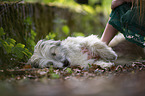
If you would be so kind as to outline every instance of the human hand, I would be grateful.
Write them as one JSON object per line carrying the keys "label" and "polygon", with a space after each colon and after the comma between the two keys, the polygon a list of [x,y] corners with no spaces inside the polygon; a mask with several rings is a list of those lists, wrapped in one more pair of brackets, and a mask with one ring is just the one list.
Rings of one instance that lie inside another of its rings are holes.
{"label": "human hand", "polygon": [[121,5],[125,2],[132,2],[137,0],[112,0],[111,9],[115,9],[117,7]]}
{"label": "human hand", "polygon": [[121,5],[126,1],[124,0],[113,0],[111,5],[111,9],[115,9],[117,7]]}

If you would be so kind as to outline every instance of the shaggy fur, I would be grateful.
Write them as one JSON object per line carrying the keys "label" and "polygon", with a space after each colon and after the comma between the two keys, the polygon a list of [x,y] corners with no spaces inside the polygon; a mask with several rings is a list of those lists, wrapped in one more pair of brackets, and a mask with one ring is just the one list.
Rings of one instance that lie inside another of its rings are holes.
{"label": "shaggy fur", "polygon": [[[80,65],[85,68],[88,67],[88,64],[94,64],[99,65],[103,68],[112,66],[114,63],[118,65],[130,64],[135,61],[138,60],[145,60],[145,48],[142,48],[130,42],[126,41],[123,35],[121,34],[119,34],[110,42],[109,47],[94,35],[93,35],[86,37],[69,37],[66,39],[62,41],[54,41],[50,40],[44,41],[46,40],[40,40],[35,47],[34,52],[34,53],[28,62],[30,65],[30,63],[35,67],[43,68],[52,65],[55,67],[65,67],[71,65]],[[94,58],[89,58],[88,60],[88,53],[83,53],[82,50],[83,48],[88,50],[91,54],[93,56],[99,56],[101,57],[97,60]],[[117,53],[117,55],[115,54],[115,52]],[[117,57],[117,56],[118,54],[118,58]]]}
{"label": "shaggy fur", "polygon": [[[111,47],[109,47],[103,42],[95,35],[90,35],[92,36],[84,37],[69,37],[66,39],[62,41],[58,41],[46,40],[48,41],[42,40],[38,41],[38,42],[34,49],[34,53],[30,59],[29,61],[33,66],[42,68],[47,67],[48,67],[51,65],[55,66],[53,67],[58,67],[60,68],[65,67],[71,65],[79,65],[82,67],[87,68],[89,63],[90,64],[92,64],[101,65],[99,66],[103,68],[107,67],[111,67],[114,63],[112,62],[117,59],[117,54],[113,51]],[[84,48],[88,49],[91,53],[93,55],[99,56],[101,57],[97,60],[92,58],[90,59],[88,59],[88,54],[82,52],[82,48]]]}

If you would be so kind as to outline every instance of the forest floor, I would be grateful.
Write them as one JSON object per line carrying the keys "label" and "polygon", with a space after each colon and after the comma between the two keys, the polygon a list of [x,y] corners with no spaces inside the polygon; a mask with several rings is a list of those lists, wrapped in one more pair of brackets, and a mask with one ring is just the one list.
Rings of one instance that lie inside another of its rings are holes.
{"label": "forest floor", "polygon": [[145,92],[145,61],[141,61],[143,62],[134,62],[130,65],[126,65],[122,66],[120,65],[109,68],[103,69],[98,66],[93,65],[88,69],[83,69],[78,66],[75,66],[67,68],[60,69],[51,67],[42,69],[31,68],[31,66],[24,66],[24,67],[20,69],[11,70],[3,71],[5,70],[0,70],[0,91],[1,95],[0,96],[144,96]]}

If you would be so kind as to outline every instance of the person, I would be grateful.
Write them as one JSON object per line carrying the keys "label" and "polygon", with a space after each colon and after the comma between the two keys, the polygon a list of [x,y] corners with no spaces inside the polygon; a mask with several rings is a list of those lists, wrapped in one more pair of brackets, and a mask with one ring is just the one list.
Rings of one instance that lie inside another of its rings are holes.
{"label": "person", "polygon": [[[110,15],[110,17],[107,23],[104,31],[102,35],[101,40],[104,42],[108,45],[110,42],[118,32],[118,31],[122,33],[127,40],[136,44],[140,46],[144,48],[145,46],[145,0],[112,0],[112,4],[111,7],[112,11]],[[82,51],[83,53],[87,53],[88,55],[88,59],[93,58],[98,59],[101,57],[97,56],[92,56],[90,51],[87,49],[83,48]]]}
{"label": "person", "polygon": [[102,35],[101,40],[107,44],[108,45],[109,43],[118,32],[119,30],[122,33],[127,40],[136,44],[142,47],[145,47],[145,15],[144,17],[145,11],[145,0],[113,0],[112,3],[111,7],[112,11],[110,15],[109,21],[107,23],[104,31]]}

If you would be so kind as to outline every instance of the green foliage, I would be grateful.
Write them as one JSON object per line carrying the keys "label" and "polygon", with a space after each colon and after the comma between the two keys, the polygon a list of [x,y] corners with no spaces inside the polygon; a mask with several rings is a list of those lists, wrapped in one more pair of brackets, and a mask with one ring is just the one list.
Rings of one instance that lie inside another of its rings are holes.
{"label": "green foliage", "polygon": [[16,41],[14,39],[8,38],[4,41],[5,40],[2,40],[3,44],[2,44],[8,54],[12,52],[12,49],[16,46],[14,46]]}
{"label": "green foliage", "polygon": [[89,13],[93,14],[97,13],[95,12],[98,11],[98,9],[96,9],[95,7],[99,7],[97,6],[94,7],[95,4],[95,3],[100,2],[101,4],[102,2],[101,9],[99,9],[100,10],[105,12],[106,13],[108,14],[106,15],[110,14],[111,9],[110,5],[111,7],[111,4],[112,0],[100,0],[102,1],[98,0],[89,0],[89,5],[79,5],[79,4],[74,1],[76,0],[23,0],[26,2],[37,2],[49,4],[50,3],[54,5],[65,6],[69,7],[77,11],[77,12],[80,11],[85,11]]}
{"label": "green foliage", "polygon": [[46,37],[47,40],[54,39],[52,40],[58,39],[62,39],[60,40],[66,39],[69,35],[70,37],[70,35],[75,37],[78,36],[84,36],[86,35],[82,32],[71,32],[71,30],[67,24],[65,23],[67,23],[66,20],[60,18],[56,18],[54,21],[55,27],[54,32],[50,32]]}
{"label": "green foliage", "polygon": [[55,73],[51,73],[50,76],[51,79],[59,79],[60,77],[60,75]]}
{"label": "green foliage", "polygon": [[69,27],[67,25],[63,25],[65,26],[62,26],[62,31],[66,34],[64,35],[69,35],[70,31]]}
{"label": "green foliage", "polygon": [[56,3],[63,4],[67,4],[72,5],[70,4],[75,4],[74,0],[23,0],[26,2],[38,2],[42,3],[40,2],[45,3]]}
{"label": "green foliage", "polygon": [[[49,67],[49,74],[51,79],[59,79],[61,76],[62,75],[54,70],[57,70],[53,68],[53,65]],[[64,73],[68,74],[72,74],[73,72],[71,68],[67,68],[63,70],[64,72]]]}
{"label": "green foliage", "polygon": [[83,5],[83,9],[88,13],[93,14],[95,14],[95,11],[93,7],[87,5]]}
{"label": "green foliage", "polygon": [[12,49],[12,53],[14,53],[15,54],[17,58],[21,59],[25,58],[24,57],[25,54],[29,59],[31,55],[32,55],[26,47],[25,49],[25,45],[20,43],[16,44]]}
{"label": "green foliage", "polygon": [[52,64],[49,68],[49,72],[50,74],[53,73],[54,69],[53,70],[53,66]]}
{"label": "green foliage", "polygon": [[91,68],[93,66],[90,64],[88,64],[89,68]]}
{"label": "green foliage", "polygon": [[53,66],[50,66],[49,69],[50,78],[52,79],[56,79],[60,78],[60,75],[55,73],[54,70]]}
{"label": "green foliage", "polygon": [[27,17],[24,21],[25,24],[28,25],[32,25],[32,22],[31,17]]}
{"label": "green foliage", "polygon": [[57,35],[53,32],[54,33],[48,33],[50,34],[46,35],[45,39],[47,40],[51,40],[52,39],[53,40],[56,36]]}
{"label": "green foliage", "polygon": [[0,47],[3,47],[4,49],[8,54],[11,53],[12,49],[13,48],[16,41],[14,39],[8,38],[5,40],[2,39],[2,38],[5,34],[3,28],[1,26],[0,31]]}
{"label": "green foliage", "polygon": [[32,25],[32,18],[28,16],[25,20],[24,18],[24,22],[23,20],[25,27],[26,25],[26,30],[25,28],[26,33],[29,33],[25,35],[26,45],[28,49],[32,52],[34,51],[34,46],[37,44],[35,43],[36,35],[37,35],[35,31],[34,30],[33,31],[31,27]]}
{"label": "green foliage", "polygon": [[85,36],[85,34],[81,32],[74,32],[73,35],[74,37],[81,36]]}
{"label": "green foliage", "polygon": [[[7,1],[7,2],[15,2],[15,1],[20,1],[20,0],[2,0],[2,2],[6,2]],[[21,0],[21,1],[23,1]]]}
{"label": "green foliage", "polygon": [[[48,35],[49,39],[54,39],[55,38],[55,39],[61,39],[62,40],[65,39],[68,36],[70,35],[70,28],[68,27],[68,25],[66,25],[67,21],[59,17],[58,17],[53,21],[55,25],[53,32],[50,32]],[[50,33],[51,33],[51,34]],[[51,37],[51,38],[50,38]],[[53,37],[53,38],[52,38]]]}
{"label": "green foliage", "polygon": [[67,68],[66,70],[68,74],[69,73],[72,74],[73,72],[71,68]]}
{"label": "green foliage", "polygon": [[[0,51],[3,53],[0,53],[5,55],[3,57],[2,55],[1,61],[3,61],[3,58],[5,58],[5,60],[10,61],[9,63],[12,64],[10,63],[11,61],[12,57],[14,60],[20,60],[25,58],[25,56],[28,58],[30,58],[32,54],[31,53],[26,47],[25,49],[25,45],[20,43],[17,43],[16,45],[16,41],[14,39],[10,38],[8,38],[4,39],[5,36],[6,38],[3,28],[0,28],[0,48],[1,50]],[[3,62],[2,63],[2,64],[7,62],[5,62],[6,61]]]}
{"label": "green foliage", "polygon": [[1,36],[5,35],[3,28],[0,28],[0,39],[1,37]]}
{"label": "green foliage", "polygon": [[102,9],[103,7],[104,15],[105,13],[108,17],[111,11],[111,4],[112,0],[103,0],[102,2],[103,4]]}
{"label": "green foliage", "polygon": [[26,42],[27,40],[26,44],[30,51],[31,50],[33,53],[34,49],[35,44],[36,45],[35,41],[36,33],[35,31],[31,30],[31,33],[29,37],[26,37]]}
{"label": "green foliage", "polygon": [[[7,6],[12,6],[7,9],[8,12],[4,12],[4,14],[1,19],[3,24],[2,25],[3,28],[0,28],[0,56],[3,58],[0,58],[0,65],[1,63],[5,63],[10,65],[16,62],[11,62],[11,60],[19,62],[27,62],[28,58],[33,54],[31,54],[34,50],[34,45],[35,47],[37,41],[45,38],[48,40],[52,39],[57,40],[62,40],[69,36],[83,36],[93,34],[99,35],[99,37],[102,31],[103,33],[104,24],[103,26],[102,22],[105,22],[102,13],[107,13],[107,16],[109,16],[111,0],[101,0],[101,1],[103,5],[99,6],[93,6],[97,0],[89,0],[89,5],[81,5],[77,3],[73,0],[25,0],[23,1],[30,2],[41,2],[36,4],[30,3],[29,3],[31,7],[32,8],[28,8],[27,3],[15,5],[9,5]],[[47,9],[49,14],[45,14]],[[32,13],[31,14],[29,13],[30,9],[31,9]],[[22,10],[20,10],[24,8],[25,12]],[[24,17],[22,13],[26,14],[25,15]],[[38,17],[34,14],[37,13]],[[15,6],[19,6],[16,9]],[[11,0],[4,0],[7,1],[11,1]],[[13,0],[12,1],[16,1],[17,0]],[[40,3],[45,3],[45,6],[44,4]],[[56,6],[54,7],[51,6]],[[34,11],[35,13],[32,12]],[[61,13],[64,12],[63,14]]]}

